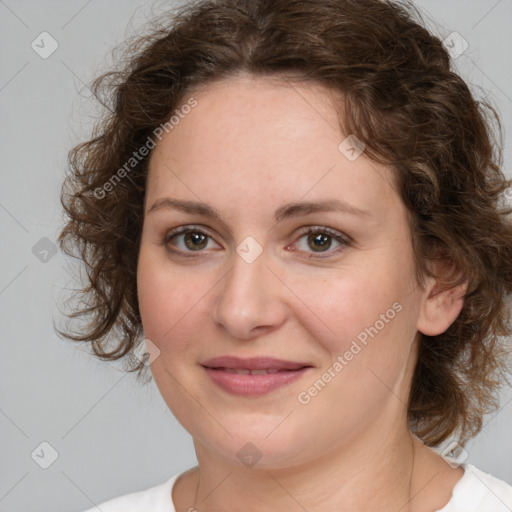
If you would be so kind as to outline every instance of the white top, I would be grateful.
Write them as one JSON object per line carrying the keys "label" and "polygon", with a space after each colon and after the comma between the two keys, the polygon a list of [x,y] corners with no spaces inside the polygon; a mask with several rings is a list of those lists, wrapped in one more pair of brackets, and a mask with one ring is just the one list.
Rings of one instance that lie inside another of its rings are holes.
{"label": "white top", "polygon": [[[442,509],[432,512],[512,512],[512,487],[505,482],[482,471],[470,464],[460,464],[465,471],[463,476],[454,486],[451,499]],[[83,512],[176,512],[172,499],[172,489],[175,482],[182,473],[175,475],[166,482],[151,488],[117,497],[102,503],[97,507],[89,509]]]}

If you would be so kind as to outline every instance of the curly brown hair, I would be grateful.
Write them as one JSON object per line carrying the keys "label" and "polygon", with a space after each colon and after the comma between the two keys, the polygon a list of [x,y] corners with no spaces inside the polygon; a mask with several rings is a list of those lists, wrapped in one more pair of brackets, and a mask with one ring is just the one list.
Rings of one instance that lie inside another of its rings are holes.
{"label": "curly brown hair", "polygon": [[[117,69],[104,74],[93,81],[92,92],[105,108],[91,139],[74,147],[69,154],[70,171],[63,186],[61,200],[68,218],[58,239],[64,252],[84,261],[88,282],[77,292],[79,301],[68,317],[87,320],[78,332],[68,329],[58,333],[72,340],[91,343],[94,354],[103,360],[129,359],[143,333],[138,305],[136,274],[149,154],[141,155],[161,126],[169,127],[169,118],[195,88],[242,73],[315,82],[344,93],[343,128],[364,142],[368,157],[394,168],[399,192],[409,212],[418,284],[422,287],[425,276],[433,276],[432,261],[446,262],[454,272],[441,282],[447,287],[468,283],[463,309],[454,323],[440,336],[420,335],[418,356],[408,407],[411,430],[429,446],[438,446],[456,432],[461,445],[480,431],[484,414],[496,410],[500,385],[508,381],[506,337],[511,334],[509,301],[512,291],[512,241],[511,208],[502,199],[510,183],[502,172],[502,129],[496,109],[486,100],[476,101],[464,80],[453,69],[453,63],[441,40],[426,29],[420,12],[410,2],[385,0],[206,0],[179,7],[160,17],[147,33],[129,41]],[[137,360],[128,370],[143,372],[145,365]]]}

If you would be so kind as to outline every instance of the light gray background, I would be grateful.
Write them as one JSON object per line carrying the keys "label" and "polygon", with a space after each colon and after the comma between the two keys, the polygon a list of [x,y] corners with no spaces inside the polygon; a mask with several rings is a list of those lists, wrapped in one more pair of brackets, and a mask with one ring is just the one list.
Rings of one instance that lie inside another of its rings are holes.
{"label": "light gray background", "polygon": [[[79,511],[114,496],[153,486],[196,464],[191,438],[171,415],[153,383],[144,389],[136,384],[134,376],[122,373],[119,366],[100,362],[77,349],[77,345],[59,339],[53,329],[53,321],[61,321],[57,305],[62,299],[64,288],[74,287],[68,260],[59,252],[45,256],[39,244],[38,258],[31,249],[45,237],[54,244],[62,224],[59,195],[68,150],[89,132],[94,107],[87,100],[87,84],[108,65],[107,54],[115,45],[172,2],[157,2],[78,0],[58,1],[0,0],[0,50],[2,71],[0,81],[2,186],[0,190],[0,233],[2,260],[0,271],[0,315],[2,331],[0,426],[0,511]],[[422,0],[417,3],[428,17],[436,22],[435,32],[443,38],[456,30],[470,45],[456,61],[460,73],[475,85],[478,94],[481,86],[501,112],[505,130],[505,164],[510,177],[512,109],[512,72],[509,59],[512,48],[512,0]],[[512,391],[503,392],[501,412],[487,419],[483,432],[467,446],[470,462],[512,484]],[[60,44],[48,59],[42,59],[31,47],[31,42],[45,30]],[[43,442],[49,443],[59,456],[47,470],[40,467],[30,454]]]}

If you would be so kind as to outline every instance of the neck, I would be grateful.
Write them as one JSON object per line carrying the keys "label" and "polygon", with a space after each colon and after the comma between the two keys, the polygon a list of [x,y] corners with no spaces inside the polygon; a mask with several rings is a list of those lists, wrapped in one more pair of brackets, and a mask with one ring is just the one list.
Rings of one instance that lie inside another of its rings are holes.
{"label": "neck", "polygon": [[341,512],[348,511],[414,512],[411,499],[417,491],[414,479],[415,446],[421,443],[412,437],[406,425],[401,430],[395,426],[387,431],[369,432],[361,432],[348,443],[341,443],[315,459],[284,467],[245,467],[214,455],[203,446],[196,442],[199,469],[196,490],[195,508],[198,512],[231,510],[248,512],[257,511],[289,512],[291,508],[307,510],[321,510]]}

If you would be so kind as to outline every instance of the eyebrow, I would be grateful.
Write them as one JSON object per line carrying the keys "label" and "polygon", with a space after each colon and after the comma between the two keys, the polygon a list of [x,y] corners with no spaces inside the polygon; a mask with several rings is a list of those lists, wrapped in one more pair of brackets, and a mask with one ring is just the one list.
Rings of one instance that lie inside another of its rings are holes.
{"label": "eyebrow", "polygon": [[[276,223],[288,218],[322,212],[339,212],[362,217],[371,217],[372,215],[369,211],[358,208],[339,199],[331,199],[322,201],[308,202],[299,202],[286,204],[278,208],[275,212],[274,216]],[[193,201],[180,200],[175,198],[165,197],[155,201],[151,207],[147,210],[147,214],[166,208],[175,209],[186,213],[199,215],[216,219],[223,222],[221,214],[214,208],[206,203]]]}

